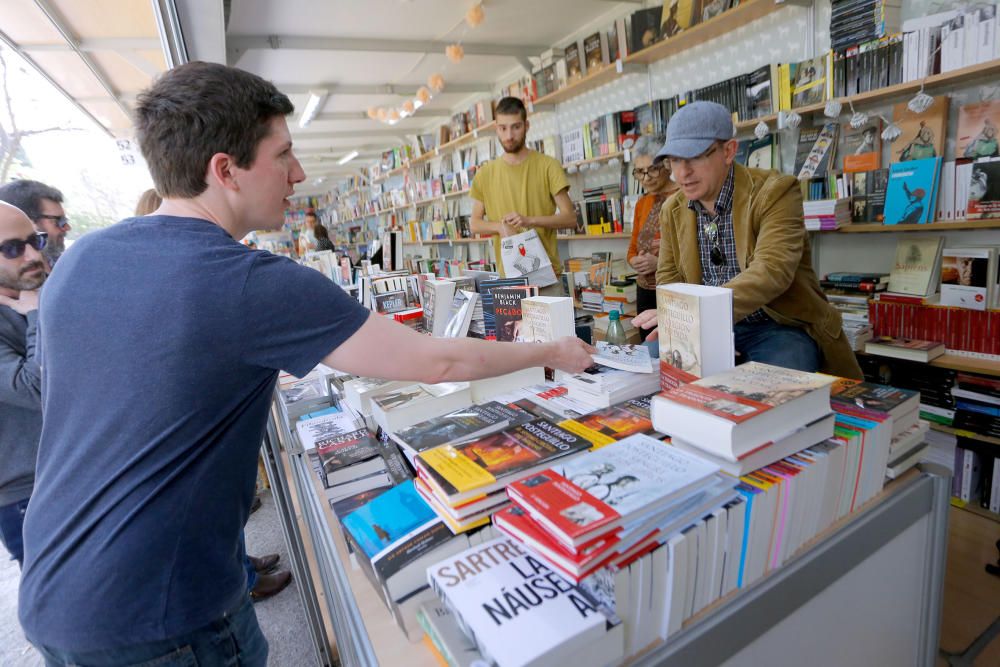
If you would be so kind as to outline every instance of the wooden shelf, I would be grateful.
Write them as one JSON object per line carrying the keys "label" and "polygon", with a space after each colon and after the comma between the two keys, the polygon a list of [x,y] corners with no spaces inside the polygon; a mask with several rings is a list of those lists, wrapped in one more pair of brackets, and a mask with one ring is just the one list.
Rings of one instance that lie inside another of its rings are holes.
{"label": "wooden shelf", "polygon": [[929,422],[929,425],[932,430],[957,436],[969,438],[998,446],[1000,446],[1000,438],[991,437],[941,424],[934,422]]}
{"label": "wooden shelf", "polygon": [[610,161],[610,160],[622,157],[624,153],[621,151],[589,159],[567,163],[563,165],[564,170],[570,167],[578,167],[585,165]]}
{"label": "wooden shelf", "polygon": [[644,68],[637,65],[627,65],[621,61],[616,61],[584,76],[584,77],[535,100],[531,106],[537,110],[532,113],[538,113],[553,105],[561,103],[595,89],[628,74],[641,72]]}
{"label": "wooden shelf", "polygon": [[[1000,378],[1000,361],[978,358],[947,353],[927,363],[929,365],[964,372],[981,374]],[[898,359],[882,355],[874,355],[861,351],[855,353],[862,356],[877,356],[887,359]]]}
{"label": "wooden shelf", "polygon": [[953,497],[950,502],[953,507],[978,515],[996,522],[1000,523],[1000,514],[993,513],[986,509],[984,509],[977,504],[972,502],[966,502]]}
{"label": "wooden shelf", "polygon": [[[918,92],[923,84],[926,88],[932,88],[965,83],[972,80],[1000,76],[1000,58],[987,62],[940,74],[930,76],[925,78],[885,87],[851,96],[836,99],[846,105],[848,101],[856,104],[877,102]],[[739,122],[736,126],[738,131],[751,130],[760,122],[773,123],[777,120],[777,113],[766,116]],[[793,109],[800,115],[804,115],[823,110],[827,102],[823,102]]]}
{"label": "wooden shelf", "polygon": [[470,189],[466,189],[464,190],[454,191],[454,192],[443,194],[443,198],[447,199],[448,198],[459,197],[468,194],[470,191]]}
{"label": "wooden shelf", "polygon": [[724,35],[752,21],[782,9],[787,3],[780,4],[772,0],[744,0],[739,6],[692,27],[674,36],[627,56],[625,62],[630,64],[635,63],[650,64]]}
{"label": "wooden shelf", "polygon": [[909,224],[887,225],[879,223],[857,223],[844,226],[837,230],[816,230],[825,233],[882,233],[905,232],[938,232],[987,229],[1000,229],[1000,219],[987,220],[959,221],[951,222],[941,221],[925,224]]}
{"label": "wooden shelf", "polygon": [[458,147],[470,143],[479,139],[481,135],[495,132],[496,128],[496,121],[490,121],[484,125],[469,132],[436,148],[432,151],[410,160],[409,165],[417,164],[429,161]]}
{"label": "wooden shelf", "polygon": [[631,234],[623,233],[614,233],[610,234],[598,234],[593,235],[585,234],[563,235],[557,235],[557,240],[601,240],[624,239],[630,239]]}
{"label": "wooden shelf", "polygon": [[410,241],[404,241],[403,246],[416,246],[438,244],[468,244],[491,243],[493,237],[486,237],[484,238],[472,238],[450,239],[435,239],[416,242]]}

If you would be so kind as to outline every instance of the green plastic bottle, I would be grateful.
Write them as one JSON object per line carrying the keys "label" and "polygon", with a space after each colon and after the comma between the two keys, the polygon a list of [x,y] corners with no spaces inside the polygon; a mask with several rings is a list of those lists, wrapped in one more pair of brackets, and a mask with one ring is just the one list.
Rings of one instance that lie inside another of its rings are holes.
{"label": "green plastic bottle", "polygon": [[613,344],[622,345],[626,343],[626,336],[620,318],[620,312],[616,310],[609,311],[609,324],[606,335],[606,343]]}

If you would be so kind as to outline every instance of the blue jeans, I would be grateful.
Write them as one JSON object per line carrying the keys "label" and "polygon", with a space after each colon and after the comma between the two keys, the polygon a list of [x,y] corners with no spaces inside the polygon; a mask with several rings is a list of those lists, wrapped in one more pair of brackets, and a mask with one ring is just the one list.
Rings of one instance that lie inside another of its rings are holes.
{"label": "blue jeans", "polygon": [[734,324],[735,350],[741,354],[737,359],[738,363],[753,361],[808,372],[817,372],[820,366],[820,353],[817,344],[803,329],[779,324],[771,320],[759,323],[738,323]]}
{"label": "blue jeans", "polygon": [[38,645],[38,649],[46,660],[47,667],[66,667],[74,665],[93,667],[265,667],[267,663],[268,644],[259,627],[253,605],[248,596],[234,611],[198,630],[172,639],[121,648],[81,652],[65,652]]}
{"label": "blue jeans", "polygon": [[22,531],[25,513],[29,500],[26,498],[14,503],[0,507],[0,540],[11,555],[11,559],[17,561],[19,566],[23,566],[23,548]]}
{"label": "blue jeans", "polygon": [[240,538],[243,556],[243,561],[247,577],[247,589],[248,593],[252,590],[257,580],[257,574],[255,569],[249,558],[246,548],[245,541],[245,533],[241,531]]}

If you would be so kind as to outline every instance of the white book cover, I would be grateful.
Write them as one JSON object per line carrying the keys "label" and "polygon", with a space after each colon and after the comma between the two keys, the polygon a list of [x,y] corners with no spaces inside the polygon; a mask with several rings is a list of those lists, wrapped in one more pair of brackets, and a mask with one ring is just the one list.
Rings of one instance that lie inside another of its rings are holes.
{"label": "white book cover", "polygon": [[476,643],[484,657],[504,667],[521,667],[564,664],[563,659],[575,654],[585,645],[602,641],[607,631],[607,618],[581,590],[527,551],[512,538],[502,537],[469,549],[430,567],[427,574],[430,585],[449,606],[465,631]]}
{"label": "white book cover", "polygon": [[995,274],[996,249],[987,247],[972,247],[956,248],[944,248],[942,252],[941,285],[941,305],[984,311],[990,304],[992,275]]}
{"label": "white book cover", "polygon": [[731,369],[734,365],[732,306],[732,289],[682,283],[656,286],[656,295],[661,389],[666,390],[702,377]]}
{"label": "white book cover", "polygon": [[301,420],[295,426],[304,451],[313,450],[316,446],[317,442],[352,432],[361,429],[364,425],[350,413],[342,412],[337,412],[319,416],[311,419]]}
{"label": "white book cover", "polygon": [[654,369],[648,348],[642,345],[624,344],[614,344],[601,341],[595,343],[598,353],[592,355],[593,360],[598,364],[621,370],[637,373],[652,373]]}
{"label": "white book cover", "polygon": [[520,339],[524,342],[550,342],[562,337],[575,335],[575,319],[572,301],[570,297],[535,296],[522,299],[521,303],[522,313],[522,323]]}

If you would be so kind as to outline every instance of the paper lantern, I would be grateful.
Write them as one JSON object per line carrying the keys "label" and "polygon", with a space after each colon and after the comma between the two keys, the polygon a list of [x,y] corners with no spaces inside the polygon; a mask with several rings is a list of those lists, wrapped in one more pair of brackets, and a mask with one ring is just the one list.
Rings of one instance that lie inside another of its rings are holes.
{"label": "paper lantern", "polygon": [[933,103],[935,99],[924,92],[922,88],[907,104],[908,109],[917,114],[924,113]]}
{"label": "paper lantern", "polygon": [[367,117],[374,120],[378,118],[378,107],[369,107],[367,111]]}
{"label": "paper lantern", "polygon": [[413,101],[408,100],[403,103],[402,107],[403,111],[409,114],[414,114],[415,108]]}
{"label": "paper lantern", "polygon": [[396,122],[400,120],[400,115],[399,111],[394,109],[388,113],[388,120],[391,122]]}
{"label": "paper lantern", "polygon": [[469,27],[474,28],[479,26],[484,21],[484,12],[482,3],[478,3],[470,8],[466,14],[465,20]]}
{"label": "paper lantern", "polygon": [[441,93],[445,86],[445,82],[443,76],[439,73],[435,73],[430,76],[428,80],[428,85],[430,89],[437,93]]}
{"label": "paper lantern", "polygon": [[456,43],[447,46],[445,50],[445,54],[450,61],[454,63],[459,63],[464,57],[464,49],[461,45]]}
{"label": "paper lantern", "polygon": [[838,118],[842,110],[842,103],[837,100],[831,100],[826,103],[824,110],[824,115],[829,118]]}
{"label": "paper lantern", "polygon": [[388,119],[388,111],[384,108],[379,108],[376,113],[376,117],[379,121],[384,122]]}
{"label": "paper lantern", "polygon": [[419,88],[416,94],[417,99],[422,103],[425,104],[429,102],[431,98],[431,92],[425,85]]}
{"label": "paper lantern", "polygon": [[765,138],[770,132],[769,126],[764,121],[760,121],[754,128],[754,134],[757,139],[761,140]]}

